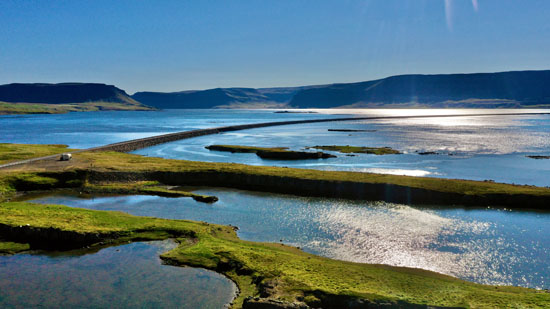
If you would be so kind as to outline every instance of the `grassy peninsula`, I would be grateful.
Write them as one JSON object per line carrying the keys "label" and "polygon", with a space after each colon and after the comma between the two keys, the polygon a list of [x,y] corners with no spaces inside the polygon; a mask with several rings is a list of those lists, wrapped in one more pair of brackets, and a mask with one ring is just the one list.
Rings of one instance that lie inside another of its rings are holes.
{"label": "grassy peninsula", "polygon": [[[11,198],[34,191],[45,191],[66,188],[92,192],[171,194],[189,196],[168,187],[181,184],[201,184],[252,189],[273,192],[288,191],[293,187],[298,187],[300,193],[342,194],[347,186],[369,189],[374,185],[405,187],[410,193],[417,189],[447,193],[454,197],[504,196],[507,200],[519,197],[547,203],[550,199],[550,189],[530,186],[519,186],[489,182],[414,177],[346,172],[328,172],[311,170],[161,159],[114,152],[84,152],[75,154],[72,161],[43,160],[0,170],[0,253],[8,254],[37,249],[68,249],[88,247],[97,248],[129,241],[175,239],[180,243],[177,248],[163,254],[161,258],[169,264],[208,268],[227,275],[239,286],[240,294],[233,304],[233,308],[240,308],[245,304],[275,300],[290,304],[306,304],[312,307],[335,308],[373,305],[470,307],[474,308],[513,307],[550,307],[550,293],[526,288],[482,285],[424,270],[338,261],[306,253],[299,249],[281,244],[252,242],[239,239],[233,227],[191,221],[138,217],[118,212],[93,211],[54,205],[42,205],[25,202],[8,202]],[[264,181],[267,185],[254,188],[255,183]],[[26,145],[14,145],[23,149]]]}
{"label": "grassy peninsula", "polygon": [[97,102],[75,103],[56,104],[38,103],[22,103],[0,102],[0,115],[21,114],[61,114],[71,112],[111,111],[146,111],[157,110],[153,108],[139,104],[132,105],[116,102],[111,102],[95,101]]}
{"label": "grassy peninsula", "polygon": [[525,208],[548,209],[550,197],[550,188],[477,181],[351,172],[313,170],[289,168],[245,165],[241,164],[186,161],[155,158],[115,152],[85,152],[74,154],[72,161],[44,160],[0,170],[0,194],[5,196],[13,194],[17,191],[50,189],[69,186],[81,186],[86,183],[95,183],[110,182],[129,183],[137,181],[155,181],[168,186],[202,185],[301,195],[359,199],[364,200],[382,200],[401,203],[471,206],[503,206],[511,208]]}
{"label": "grassy peninsula", "polygon": [[232,227],[182,220],[171,220],[132,216],[124,213],[78,209],[56,205],[42,205],[20,202],[0,203],[0,230],[6,242],[0,242],[0,247],[27,246],[32,249],[45,249],[44,244],[52,248],[66,248],[86,246],[97,247],[131,241],[174,238],[180,243],[177,248],[162,255],[163,260],[171,264],[208,268],[224,274],[236,282],[241,292],[233,304],[233,308],[241,308],[247,297],[253,297],[305,304],[315,307],[338,308],[361,304],[379,305],[383,304],[404,306],[419,305],[458,307],[545,307],[550,305],[550,293],[525,288],[483,285],[471,283],[451,277],[427,271],[416,269],[336,261],[306,253],[296,248],[280,244],[252,242],[240,240]]}

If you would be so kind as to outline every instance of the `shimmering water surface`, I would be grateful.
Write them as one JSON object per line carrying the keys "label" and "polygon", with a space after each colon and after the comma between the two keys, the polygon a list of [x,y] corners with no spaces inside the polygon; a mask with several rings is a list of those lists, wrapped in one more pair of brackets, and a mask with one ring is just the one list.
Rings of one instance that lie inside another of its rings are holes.
{"label": "shimmering water surface", "polygon": [[[272,127],[225,133],[178,141],[136,151],[139,154],[169,158],[221,162],[234,162],[257,165],[270,165],[329,170],[345,170],[423,176],[483,180],[490,179],[501,182],[550,186],[550,160],[532,160],[525,155],[550,155],[550,115],[504,116],[394,119],[325,123]],[[73,113],[58,115],[32,115],[0,116],[0,142],[21,143],[47,143],[66,144],[75,148],[85,148],[137,138],[172,132],[237,124],[289,120],[360,116],[387,116],[489,113],[548,112],[547,110],[311,110],[317,113],[275,113],[271,110],[169,110],[150,112],[103,112]],[[338,157],[329,159],[292,161],[262,160],[254,154],[233,154],[208,150],[203,147],[212,144],[232,144],[273,147],[282,146],[297,149],[319,145],[350,145],[375,147],[390,146],[405,154],[380,156],[363,154],[351,156],[335,153]],[[329,132],[328,129],[353,129],[372,130],[368,132]],[[418,152],[437,151],[437,155],[419,155]]]}
{"label": "shimmering water surface", "polygon": [[148,196],[99,197],[90,199],[67,196],[54,196],[35,199],[40,203],[54,203],[99,210],[118,210],[138,215],[180,219],[187,219],[239,226],[239,236],[244,239],[256,241],[282,242],[301,247],[307,251],[333,258],[351,261],[423,268],[481,283],[515,285],[538,288],[550,288],[550,236],[550,213],[525,212],[496,209],[427,208],[377,202],[373,203],[331,199],[308,198],[233,190],[202,188],[194,192],[219,196],[220,200],[214,204],[199,203],[189,198],[167,198]]}
{"label": "shimmering water surface", "polygon": [[[550,115],[523,115],[521,116],[498,116],[439,118],[420,118],[352,121],[344,122],[307,124],[263,128],[212,135],[160,145],[136,151],[139,154],[167,158],[219,162],[234,162],[255,165],[269,165],[328,170],[342,170],[406,175],[483,180],[543,186],[550,186],[550,160],[537,160],[526,157],[526,155],[550,155]],[[204,146],[212,144],[231,144],[270,147],[288,147],[293,150],[303,150],[307,147],[319,145],[347,145],[377,147],[389,146],[404,153],[399,155],[382,155],[358,154],[354,156],[333,152],[338,158],[293,161],[273,160],[264,160],[254,154],[246,153],[232,153],[206,150]],[[334,132],[327,129],[343,129],[366,130],[368,132]],[[385,115],[382,111],[371,111],[370,116]],[[431,155],[418,155],[423,152],[437,152]],[[400,115],[396,112],[389,115]]]}
{"label": "shimmering water surface", "polygon": [[[171,199],[147,196],[101,197],[90,200],[64,196],[41,198],[37,202],[62,204],[93,209],[119,210],[139,215],[199,220],[216,223],[238,225],[241,238],[258,241],[280,241],[301,247],[310,252],[344,260],[424,268],[482,283],[518,285],[539,288],[550,288],[550,236],[550,215],[545,213],[510,211],[493,209],[429,208],[382,203],[364,203],[340,200],[304,198],[218,189],[202,189],[197,192],[219,196],[221,201],[211,205],[198,203],[189,198]],[[270,165],[327,170],[344,170],[480,180],[490,179],[503,182],[550,186],[550,160],[533,160],[525,155],[550,155],[550,115],[509,115],[499,116],[368,120],[273,127],[231,132],[178,141],[136,151],[140,154],[159,157],[218,162],[236,162],[257,165]],[[290,120],[359,116],[385,116],[495,113],[495,110],[314,110],[318,113],[275,113],[269,110],[167,110],[154,112],[111,112],[46,115],[0,116],[0,142],[17,143],[45,143],[66,144],[75,148],[85,148],[137,138],[172,132],[237,124]],[[124,270],[136,260],[145,263],[137,253],[123,259],[126,263],[103,263],[102,253],[115,257],[118,249],[110,248],[84,257],[58,258],[23,255],[12,257],[0,257],[0,267],[13,270],[0,272],[23,278],[32,278],[25,263],[40,271],[34,287],[45,300],[51,288],[45,282],[54,277],[54,282],[63,282],[72,261],[81,261],[80,267],[102,275],[88,277],[92,286],[100,287],[104,276],[121,277],[117,269],[128,271],[136,278],[142,275],[136,270]],[[324,160],[287,161],[263,160],[252,154],[234,154],[207,150],[203,147],[213,144],[230,144],[288,148],[298,150],[317,145],[349,145],[378,147],[387,146],[400,150],[404,154],[380,156],[363,154],[351,156],[335,153],[338,157]],[[184,294],[196,295],[197,304],[210,304],[201,296],[206,285],[218,285],[209,280],[203,287],[195,274],[180,273],[181,269],[158,264],[158,252],[147,246],[138,250],[153,250],[148,260],[164,271],[178,277],[177,282],[187,282]],[[55,292],[72,301],[79,292],[78,284],[68,285],[54,284]],[[26,298],[16,291],[34,291],[13,284],[11,290],[2,285],[0,292],[12,295],[1,299]],[[108,299],[117,293],[110,280],[106,287],[90,293]],[[215,307],[229,301],[231,291],[227,287],[218,295],[224,301],[211,305]],[[369,132],[329,132],[328,129],[361,129]],[[528,112],[549,112],[544,110],[497,110],[505,113]],[[162,290],[163,284],[150,282],[151,288]],[[19,282],[0,276],[3,282]],[[432,155],[418,155],[429,151],[438,152]],[[195,290],[192,284],[196,280],[199,287]],[[79,277],[83,273],[74,273],[71,277]]]}
{"label": "shimmering water surface", "polygon": [[53,253],[46,255],[21,254],[12,256],[0,256],[0,308],[6,308],[144,308],[221,308],[232,300],[236,287],[230,280],[214,272],[201,269],[176,267],[162,265],[158,255],[176,246],[171,241],[135,243],[103,249],[96,253],[75,252]]}

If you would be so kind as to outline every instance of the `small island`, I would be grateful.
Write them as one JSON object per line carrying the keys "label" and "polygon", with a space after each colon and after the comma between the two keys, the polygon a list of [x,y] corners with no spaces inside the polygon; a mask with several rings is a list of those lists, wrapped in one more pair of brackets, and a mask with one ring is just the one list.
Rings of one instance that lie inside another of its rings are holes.
{"label": "small island", "polygon": [[534,155],[527,155],[526,157],[534,159],[539,159],[537,160],[544,159],[550,159],[550,156]]}
{"label": "small island", "polygon": [[337,151],[343,153],[360,153],[380,155],[401,154],[401,152],[397,150],[393,149],[389,147],[372,147],[350,146],[349,145],[343,146],[339,146],[333,145],[331,146],[319,146],[307,147],[311,148],[324,150],[331,151]]}
{"label": "small island", "polygon": [[328,129],[329,132],[375,132],[378,130],[370,129]]}
{"label": "small island", "polygon": [[255,153],[259,157],[263,159],[282,160],[292,160],[315,159],[320,159],[333,158],[337,156],[322,152],[311,152],[291,151],[284,147],[271,147],[273,148],[265,147],[244,146],[232,145],[211,145],[204,148],[215,151],[222,151],[234,153]]}

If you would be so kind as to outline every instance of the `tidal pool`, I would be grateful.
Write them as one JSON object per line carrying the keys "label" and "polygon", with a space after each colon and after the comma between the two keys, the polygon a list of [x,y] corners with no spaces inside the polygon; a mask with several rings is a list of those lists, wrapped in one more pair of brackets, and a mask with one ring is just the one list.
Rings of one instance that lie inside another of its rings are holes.
{"label": "tidal pool", "polygon": [[43,197],[31,200],[38,203],[61,204],[83,208],[102,210],[115,210],[143,216],[204,221],[221,224],[238,226],[240,238],[256,241],[281,242],[300,247],[309,252],[337,259],[358,262],[377,263],[426,269],[485,284],[513,285],[543,289],[550,288],[550,213],[517,211],[487,208],[479,209],[446,208],[442,207],[418,207],[380,202],[363,202],[334,199],[309,198],[225,189],[195,188],[194,192],[218,196],[220,200],[213,204],[198,203],[189,198],[168,198],[149,196],[115,196],[86,199],[75,196],[55,196]]}
{"label": "tidal pool", "polygon": [[94,253],[77,251],[71,252],[57,252],[45,254],[21,254],[10,256],[0,256],[0,308],[27,308],[31,307],[52,308],[222,308],[231,302],[237,289],[233,282],[219,274],[203,269],[167,266],[162,264],[158,255],[176,246],[171,240],[165,241],[141,242],[106,248]]}

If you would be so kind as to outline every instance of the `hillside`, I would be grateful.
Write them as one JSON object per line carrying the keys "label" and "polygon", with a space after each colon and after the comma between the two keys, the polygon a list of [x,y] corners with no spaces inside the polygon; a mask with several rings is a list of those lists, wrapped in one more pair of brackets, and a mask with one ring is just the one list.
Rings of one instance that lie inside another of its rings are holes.
{"label": "hillside", "polygon": [[121,110],[151,110],[153,109],[140,103],[133,99],[123,90],[111,85],[91,83],[71,83],[49,84],[40,83],[34,84],[15,84],[0,85],[0,114],[35,113],[59,113],[71,111]]}
{"label": "hillside", "polygon": [[165,109],[208,108],[285,108],[295,94],[299,91],[309,87],[290,87],[284,88],[219,88],[204,90],[194,90],[168,93],[154,92],[138,92],[131,96],[132,98],[147,105]]}
{"label": "hillside", "polygon": [[300,87],[276,88],[225,88],[167,93],[153,92],[138,92],[131,97],[145,104],[159,108],[236,108],[240,107],[273,108],[323,108],[346,107],[352,108],[369,107],[384,107],[388,108],[411,107],[497,108],[550,107],[550,71],[524,71],[492,73],[429,75],[400,75],[372,81]]}
{"label": "hillside", "polygon": [[386,106],[397,107],[415,106],[432,107],[533,107],[541,105],[550,106],[550,71],[522,71],[516,72],[462,74],[434,75],[408,75],[394,76],[378,80],[357,83],[328,85],[323,87],[302,90],[295,95],[290,102],[292,106],[300,108],[308,108],[312,107],[325,108],[345,106],[350,107],[382,107]]}

